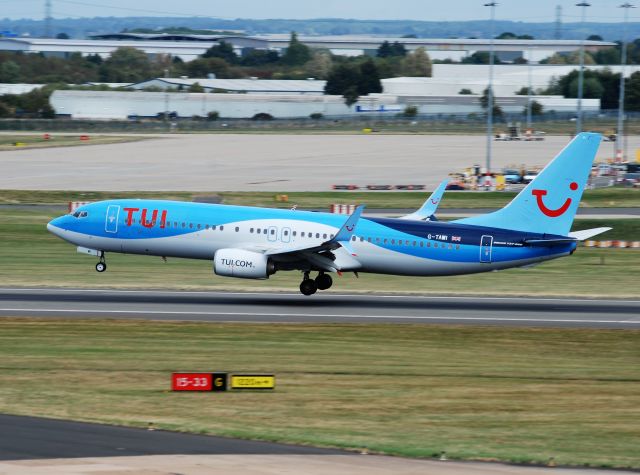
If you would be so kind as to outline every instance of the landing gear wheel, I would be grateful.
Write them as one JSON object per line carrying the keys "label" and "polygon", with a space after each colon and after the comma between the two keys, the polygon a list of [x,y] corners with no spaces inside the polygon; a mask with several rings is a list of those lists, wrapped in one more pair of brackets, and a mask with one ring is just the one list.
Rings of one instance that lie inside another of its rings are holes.
{"label": "landing gear wheel", "polygon": [[96,271],[101,273],[107,270],[107,266],[105,262],[98,262],[95,267]]}
{"label": "landing gear wheel", "polygon": [[318,290],[325,290],[329,289],[332,285],[333,281],[330,275],[322,273],[316,277],[315,282]]}
{"label": "landing gear wheel", "polygon": [[314,280],[308,279],[304,279],[300,285],[300,292],[304,295],[309,296],[315,293],[317,293],[316,292],[318,288]]}

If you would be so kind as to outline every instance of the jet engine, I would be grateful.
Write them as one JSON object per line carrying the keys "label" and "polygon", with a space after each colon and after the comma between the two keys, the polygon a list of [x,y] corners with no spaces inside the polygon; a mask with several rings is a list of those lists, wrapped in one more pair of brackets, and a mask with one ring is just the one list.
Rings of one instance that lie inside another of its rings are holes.
{"label": "jet engine", "polygon": [[214,260],[214,273],[220,276],[253,279],[268,279],[270,275],[274,274],[276,270],[274,263],[266,256],[260,253],[238,249],[220,249],[215,253]]}

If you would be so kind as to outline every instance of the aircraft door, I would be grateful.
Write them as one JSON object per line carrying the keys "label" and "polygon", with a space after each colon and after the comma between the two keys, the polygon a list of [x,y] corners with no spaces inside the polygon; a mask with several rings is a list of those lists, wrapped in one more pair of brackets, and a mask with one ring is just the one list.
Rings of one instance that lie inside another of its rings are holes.
{"label": "aircraft door", "polygon": [[278,230],[275,226],[271,226],[269,227],[268,228],[268,232],[267,237],[268,241],[272,241],[273,242],[277,240],[278,238]]}
{"label": "aircraft door", "polygon": [[493,236],[489,235],[484,235],[481,237],[480,250],[480,254],[479,259],[481,263],[492,263],[492,250]]}
{"label": "aircraft door", "polygon": [[120,205],[109,205],[106,213],[105,230],[107,233],[111,233],[113,234],[117,233],[118,227],[118,220],[120,209]]}

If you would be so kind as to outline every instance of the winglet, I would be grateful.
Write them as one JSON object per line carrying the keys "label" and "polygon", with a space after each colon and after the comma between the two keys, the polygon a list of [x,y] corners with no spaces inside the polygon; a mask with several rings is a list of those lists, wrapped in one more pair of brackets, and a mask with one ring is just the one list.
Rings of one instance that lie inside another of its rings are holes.
{"label": "winglet", "polygon": [[338,232],[328,243],[331,244],[338,244],[346,249],[350,254],[355,255],[350,245],[351,238],[354,235],[357,223],[366,205],[358,205],[355,210],[354,213],[350,215]]}
{"label": "winglet", "polygon": [[411,220],[425,220],[434,215],[441,201],[449,180],[445,178],[433,192],[425,202],[420,209],[413,213],[400,217],[400,219]]}

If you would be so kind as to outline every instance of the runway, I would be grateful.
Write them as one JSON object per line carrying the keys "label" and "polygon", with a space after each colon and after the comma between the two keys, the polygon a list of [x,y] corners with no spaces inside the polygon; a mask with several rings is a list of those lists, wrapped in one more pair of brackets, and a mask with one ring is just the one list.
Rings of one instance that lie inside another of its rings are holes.
{"label": "runway", "polygon": [[527,326],[640,329],[640,300],[602,300],[594,299],[464,297],[351,294],[323,293],[308,297],[295,293],[259,292],[203,292],[181,291],[66,289],[0,288],[0,317],[104,318],[185,321],[259,323],[389,323]]}

